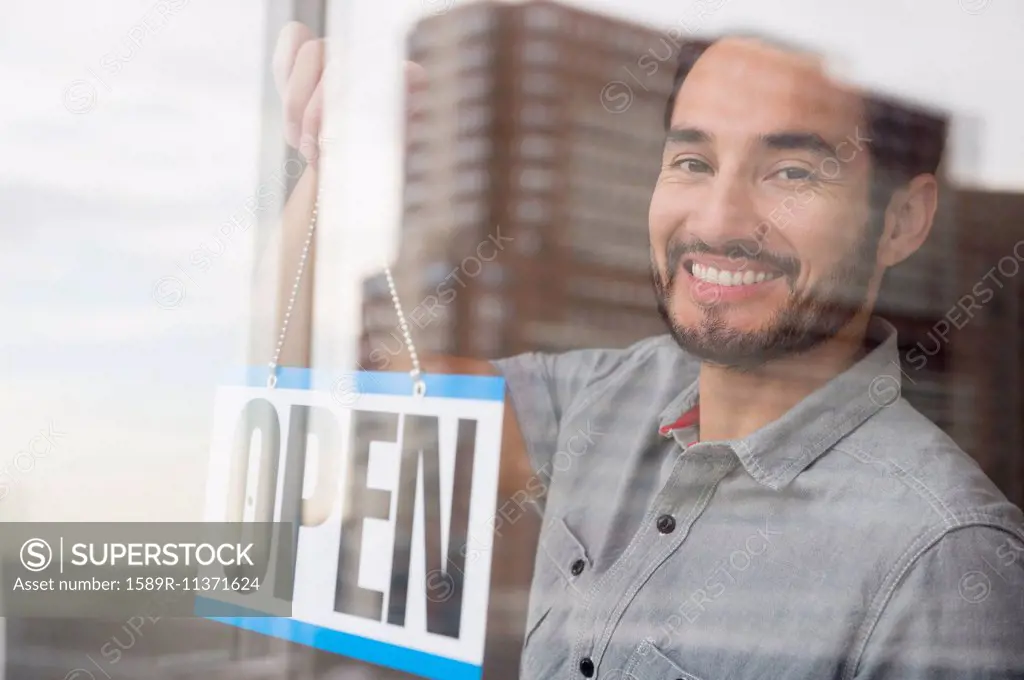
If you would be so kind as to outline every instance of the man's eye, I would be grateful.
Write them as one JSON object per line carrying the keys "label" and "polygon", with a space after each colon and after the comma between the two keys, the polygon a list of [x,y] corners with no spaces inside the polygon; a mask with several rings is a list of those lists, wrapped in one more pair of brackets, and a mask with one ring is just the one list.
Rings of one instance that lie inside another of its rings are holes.
{"label": "man's eye", "polygon": [[692,173],[706,173],[711,171],[710,165],[700,160],[692,158],[685,158],[674,161],[670,166]]}
{"label": "man's eye", "polygon": [[788,181],[814,181],[818,177],[812,170],[797,166],[790,166],[781,169],[774,173],[773,176]]}

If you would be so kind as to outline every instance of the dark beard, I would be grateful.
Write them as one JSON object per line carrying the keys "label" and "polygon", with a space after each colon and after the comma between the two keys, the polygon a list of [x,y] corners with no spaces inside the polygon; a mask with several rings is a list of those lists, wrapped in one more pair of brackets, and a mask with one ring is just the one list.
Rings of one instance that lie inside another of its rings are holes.
{"label": "dark beard", "polygon": [[[663,282],[652,255],[651,274],[659,313],[679,346],[705,362],[745,372],[753,371],[775,360],[804,353],[835,337],[863,308],[867,301],[869,283],[875,269],[875,258],[882,231],[880,224],[873,220],[864,231],[864,235],[841,266],[802,296],[791,289],[800,264],[788,258],[762,253],[749,257],[753,261],[766,261],[781,269],[790,287],[790,296],[783,308],[774,314],[762,330],[750,332],[740,331],[726,327],[721,308],[716,305],[704,307],[704,319],[696,327],[684,327],[675,323],[670,316],[671,296],[679,262],[687,252],[712,252],[728,256],[736,251],[736,246],[720,253],[701,243],[684,245],[670,244],[667,259],[668,282]],[[747,253],[758,252],[739,246]]]}

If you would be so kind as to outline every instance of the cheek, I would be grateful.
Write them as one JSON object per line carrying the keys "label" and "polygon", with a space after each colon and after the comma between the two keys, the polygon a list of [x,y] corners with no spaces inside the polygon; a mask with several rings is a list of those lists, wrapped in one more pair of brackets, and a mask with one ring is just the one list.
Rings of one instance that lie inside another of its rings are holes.
{"label": "cheek", "polygon": [[664,206],[665,202],[663,195],[659,197],[659,192],[656,188],[651,199],[648,216],[650,245],[659,268],[664,267],[664,258],[668,239],[671,232],[671,221]]}
{"label": "cheek", "polygon": [[678,195],[670,185],[660,183],[654,188],[651,198],[648,213],[650,241],[660,262],[664,253],[666,245],[678,226],[682,223],[685,212],[685,207]]}
{"label": "cheek", "polygon": [[821,201],[817,205],[813,202],[794,214],[784,230],[785,238],[791,250],[800,261],[801,269],[798,284],[815,282],[828,275],[855,254],[854,250],[863,236],[867,217],[860,215],[860,211],[846,209]]}
{"label": "cheek", "polygon": [[664,231],[664,225],[668,219],[667,210],[667,193],[659,186],[654,189],[650,200],[648,217],[653,242],[656,233],[660,233]]}

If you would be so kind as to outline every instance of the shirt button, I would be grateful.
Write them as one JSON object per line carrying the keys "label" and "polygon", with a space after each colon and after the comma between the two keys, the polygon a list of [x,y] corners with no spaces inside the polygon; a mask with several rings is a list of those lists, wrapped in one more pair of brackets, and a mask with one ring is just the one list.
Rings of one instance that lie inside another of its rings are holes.
{"label": "shirt button", "polygon": [[585,567],[585,561],[582,559],[576,559],[571,565],[570,570],[573,576],[578,576],[584,571]]}
{"label": "shirt button", "polygon": [[588,657],[584,657],[580,662],[580,670],[583,676],[589,678],[593,676],[595,668],[593,661]]}
{"label": "shirt button", "polygon": [[676,524],[674,519],[671,515],[665,514],[658,517],[656,521],[656,526],[659,532],[663,534],[669,534],[674,531]]}

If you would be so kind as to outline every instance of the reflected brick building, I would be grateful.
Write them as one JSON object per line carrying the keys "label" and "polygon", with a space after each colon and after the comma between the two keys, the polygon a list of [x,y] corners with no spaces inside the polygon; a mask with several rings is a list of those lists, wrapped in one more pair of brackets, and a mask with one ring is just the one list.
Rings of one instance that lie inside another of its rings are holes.
{"label": "reflected brick building", "polygon": [[[482,2],[463,6],[420,22],[409,36],[408,55],[427,70],[429,82],[407,129],[403,220],[395,273],[407,315],[417,303],[423,306],[411,328],[422,351],[496,358],[531,349],[561,350],[598,346],[622,347],[663,330],[655,311],[648,273],[647,209],[663,145],[662,117],[677,54],[662,32],[547,2],[516,4]],[[396,348],[396,320],[383,275],[366,280],[362,366],[381,366],[386,348]],[[639,62],[651,49],[665,60]]]}

